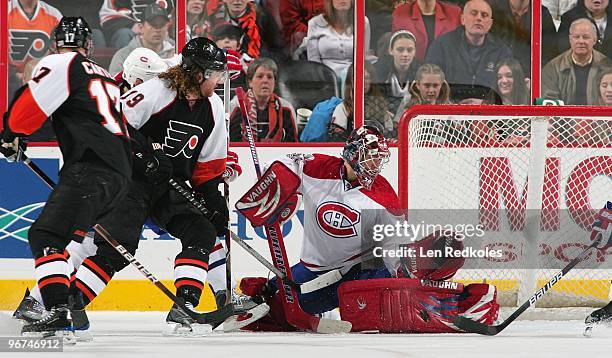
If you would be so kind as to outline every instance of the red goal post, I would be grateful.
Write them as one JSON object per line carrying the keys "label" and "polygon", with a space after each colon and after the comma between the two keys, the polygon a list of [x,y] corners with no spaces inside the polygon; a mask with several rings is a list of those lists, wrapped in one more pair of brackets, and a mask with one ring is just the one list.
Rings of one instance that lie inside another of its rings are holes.
{"label": "red goal post", "polygon": [[[408,211],[409,222],[447,222],[480,225],[484,232],[482,246],[501,249],[504,254],[503,259],[473,262],[458,272],[456,279],[464,281],[486,281],[497,285],[502,305],[513,306],[523,301],[548,279],[555,270],[571,259],[588,244],[588,230],[596,210],[602,207],[606,200],[612,200],[612,107],[538,106],[493,106],[437,105],[433,106],[415,106],[404,113],[399,124],[398,178],[400,202]],[[611,298],[610,283],[612,276],[612,251],[593,254],[542,300],[537,302],[539,307],[590,307],[603,305]]]}

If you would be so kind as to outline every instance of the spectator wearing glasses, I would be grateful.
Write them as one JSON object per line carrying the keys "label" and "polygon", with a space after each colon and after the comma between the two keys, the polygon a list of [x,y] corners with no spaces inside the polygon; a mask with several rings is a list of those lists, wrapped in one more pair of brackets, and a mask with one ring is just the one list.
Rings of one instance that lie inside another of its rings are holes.
{"label": "spectator wearing glasses", "polygon": [[561,22],[558,33],[558,39],[560,52],[564,51],[570,48],[569,38],[568,37],[570,24],[574,21],[580,18],[586,18],[593,22],[596,27],[597,33],[597,41],[594,46],[594,49],[604,54],[609,58],[612,58],[612,26],[607,26],[612,18],[612,9],[609,5],[609,0],[579,0],[575,7],[561,16]]}
{"label": "spectator wearing glasses", "polygon": [[595,26],[588,18],[582,18],[574,21],[571,25],[569,35],[570,49],[551,60],[542,70],[542,94],[544,98],[561,99],[567,104],[575,105],[586,104],[594,104],[597,99],[597,92],[595,84],[595,79],[600,71],[606,66],[611,66],[611,62],[605,55],[593,49],[597,39],[597,31]]}

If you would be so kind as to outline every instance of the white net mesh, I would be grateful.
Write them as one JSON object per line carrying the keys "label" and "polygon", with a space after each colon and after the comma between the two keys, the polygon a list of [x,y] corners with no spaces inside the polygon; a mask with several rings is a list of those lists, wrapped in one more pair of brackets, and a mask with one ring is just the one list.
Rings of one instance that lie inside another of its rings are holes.
{"label": "white net mesh", "polygon": [[[403,194],[408,208],[409,222],[460,225],[480,225],[485,235],[477,236],[468,244],[481,248],[500,249],[504,254],[502,258],[468,260],[454,279],[493,283],[498,287],[500,305],[514,306],[522,302],[590,244],[589,235],[594,213],[612,198],[612,117],[548,116],[476,115],[467,113],[448,115],[417,115],[410,119],[401,139],[408,152],[400,153],[400,164],[407,175],[399,181],[406,185]],[[610,252],[594,252],[573,270],[543,298],[536,305],[541,307],[601,306],[609,301],[612,270]]]}

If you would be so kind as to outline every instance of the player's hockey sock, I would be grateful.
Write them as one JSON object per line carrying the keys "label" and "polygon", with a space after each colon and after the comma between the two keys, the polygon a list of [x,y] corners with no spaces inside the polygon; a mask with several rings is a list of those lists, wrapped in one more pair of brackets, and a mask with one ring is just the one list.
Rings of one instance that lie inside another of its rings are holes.
{"label": "player's hockey sock", "polygon": [[224,248],[218,238],[217,238],[214,246],[210,253],[208,274],[207,278],[208,282],[212,288],[213,292],[217,292],[226,289],[226,271],[225,267],[226,259],[226,253]]}
{"label": "player's hockey sock", "polygon": [[99,256],[93,256],[84,260],[83,262],[77,271],[74,283],[75,287],[83,293],[84,304],[86,305],[95,299],[107,285],[114,275],[114,271],[108,263]]}
{"label": "player's hockey sock", "polygon": [[69,257],[69,253],[65,250],[47,247],[40,252],[36,257],[35,262],[35,276],[45,304],[45,308],[49,310],[53,307],[59,304],[66,304],[68,296],[70,283],[69,282],[70,269],[67,261]]}
{"label": "player's hockey sock", "polygon": [[175,286],[177,289],[177,296],[188,302],[192,303],[194,307],[197,307],[203,288],[207,278],[208,262],[209,254],[202,250],[191,248],[186,248],[176,256],[174,267]]}

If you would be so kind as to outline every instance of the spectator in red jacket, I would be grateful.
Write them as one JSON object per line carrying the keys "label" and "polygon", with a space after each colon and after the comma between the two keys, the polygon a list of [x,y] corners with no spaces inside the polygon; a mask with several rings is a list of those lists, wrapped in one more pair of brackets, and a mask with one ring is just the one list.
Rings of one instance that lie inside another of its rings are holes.
{"label": "spectator in red jacket", "polygon": [[451,31],[461,25],[461,10],[459,6],[441,1],[433,0],[416,0],[416,1],[398,6],[392,14],[392,31],[405,30],[412,32],[415,36],[417,45],[416,50],[416,58],[422,61],[425,57],[427,50],[432,42],[441,35]]}
{"label": "spectator in red jacket", "polygon": [[324,12],[324,0],[283,0],[280,4],[280,11],[283,29],[284,38],[289,47],[290,53],[293,53],[301,44],[308,31],[308,21],[314,16]]}

